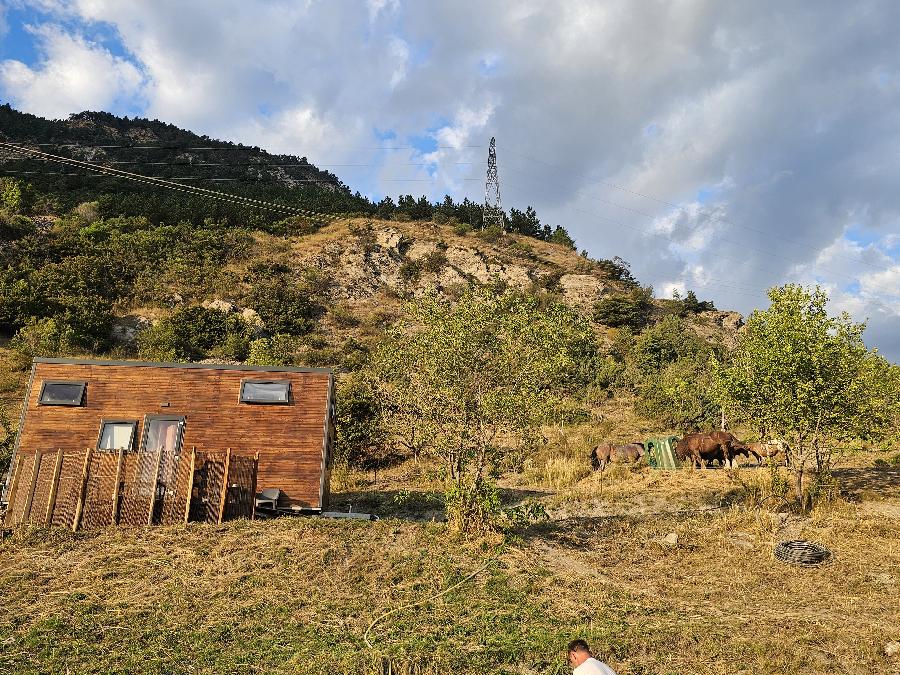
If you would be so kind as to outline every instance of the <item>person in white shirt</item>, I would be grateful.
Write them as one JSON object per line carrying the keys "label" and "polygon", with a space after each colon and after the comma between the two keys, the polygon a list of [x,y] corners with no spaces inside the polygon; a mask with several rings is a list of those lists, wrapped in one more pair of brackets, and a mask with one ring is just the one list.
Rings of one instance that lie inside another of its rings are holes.
{"label": "person in white shirt", "polygon": [[568,664],[572,669],[574,675],[616,675],[615,671],[604,663],[594,658],[590,649],[586,641],[582,639],[575,639],[568,646]]}

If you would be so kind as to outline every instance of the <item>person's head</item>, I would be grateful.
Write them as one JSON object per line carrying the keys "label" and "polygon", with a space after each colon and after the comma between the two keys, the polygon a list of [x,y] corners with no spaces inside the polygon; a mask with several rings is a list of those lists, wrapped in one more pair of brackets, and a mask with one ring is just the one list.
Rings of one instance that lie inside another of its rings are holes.
{"label": "person's head", "polygon": [[569,643],[567,654],[568,665],[573,669],[579,666],[592,656],[591,651],[586,641],[582,639],[576,639]]}

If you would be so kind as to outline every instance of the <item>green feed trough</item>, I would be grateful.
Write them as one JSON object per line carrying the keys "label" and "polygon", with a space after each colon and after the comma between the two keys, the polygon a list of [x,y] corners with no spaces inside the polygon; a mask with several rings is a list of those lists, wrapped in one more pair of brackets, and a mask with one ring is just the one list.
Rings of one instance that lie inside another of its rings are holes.
{"label": "green feed trough", "polygon": [[652,468],[661,469],[678,469],[681,465],[675,453],[675,447],[678,440],[676,436],[660,437],[650,438],[645,441],[645,446],[648,457],[649,464]]}

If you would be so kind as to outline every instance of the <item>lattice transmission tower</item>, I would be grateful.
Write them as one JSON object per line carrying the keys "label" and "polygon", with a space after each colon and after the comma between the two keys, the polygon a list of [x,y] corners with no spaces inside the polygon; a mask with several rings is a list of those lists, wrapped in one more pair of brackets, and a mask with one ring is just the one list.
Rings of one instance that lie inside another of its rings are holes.
{"label": "lattice transmission tower", "polygon": [[501,200],[495,144],[495,138],[491,137],[489,147],[483,215],[483,229],[495,225],[505,232],[505,223]]}

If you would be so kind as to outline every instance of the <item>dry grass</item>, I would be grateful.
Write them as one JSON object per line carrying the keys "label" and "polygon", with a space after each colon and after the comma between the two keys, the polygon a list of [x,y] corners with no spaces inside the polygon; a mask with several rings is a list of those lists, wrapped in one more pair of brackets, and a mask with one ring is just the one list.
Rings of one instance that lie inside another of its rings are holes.
{"label": "dry grass", "polygon": [[[621,468],[600,479],[595,473],[545,498],[553,519],[511,537],[464,542],[451,538],[442,525],[386,520],[369,524],[306,519],[233,523],[223,527],[150,528],[81,534],[24,529],[0,544],[0,591],[7,608],[0,622],[0,672],[182,672],[351,673],[384,672],[384,658],[392,659],[399,672],[510,673],[560,673],[562,644],[584,635],[622,673],[897,673],[900,665],[882,654],[883,645],[900,637],[900,469],[873,468],[871,456],[860,456],[838,471],[854,500],[874,488],[880,500],[838,501],[805,517],[726,505],[740,498],[745,485],[765,480],[766,469],[742,469],[741,482],[725,470],[664,472]],[[770,552],[778,539],[813,538],[833,550],[833,562],[818,569],[799,569],[776,562]],[[371,621],[386,610],[428,597],[494,559],[486,572],[436,601],[389,616],[371,632],[376,651],[366,649],[360,638]],[[421,469],[401,465],[365,487],[388,502],[422,480]]]}

